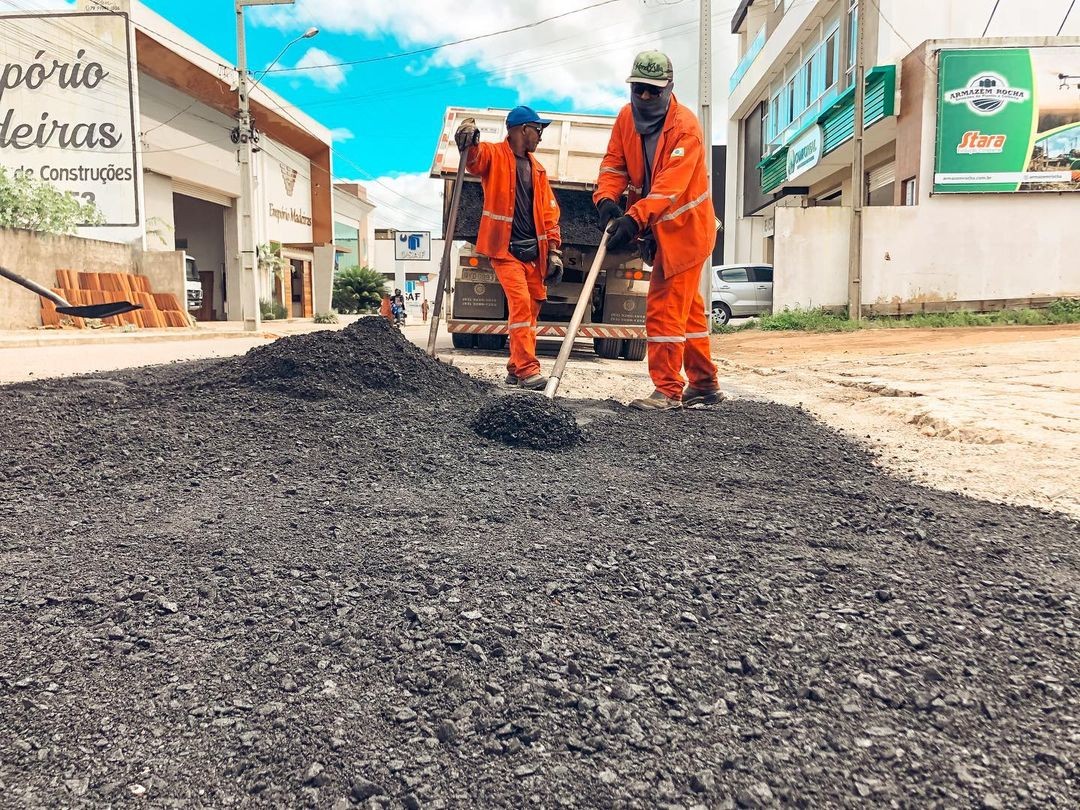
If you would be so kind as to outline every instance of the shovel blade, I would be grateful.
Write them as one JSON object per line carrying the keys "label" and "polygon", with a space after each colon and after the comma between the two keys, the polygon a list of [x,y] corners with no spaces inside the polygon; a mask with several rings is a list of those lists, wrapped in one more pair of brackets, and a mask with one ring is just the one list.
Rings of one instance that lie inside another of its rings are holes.
{"label": "shovel blade", "polygon": [[101,319],[110,317],[141,309],[143,306],[125,301],[95,305],[77,306],[56,306],[57,312],[71,316],[92,319]]}

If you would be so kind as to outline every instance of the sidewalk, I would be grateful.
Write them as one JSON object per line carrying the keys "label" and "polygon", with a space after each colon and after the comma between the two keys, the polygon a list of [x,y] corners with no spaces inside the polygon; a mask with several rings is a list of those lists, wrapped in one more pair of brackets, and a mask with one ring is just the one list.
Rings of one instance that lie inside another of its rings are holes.
{"label": "sidewalk", "polygon": [[[203,322],[193,329],[174,328],[170,329],[134,329],[127,331],[122,328],[80,329],[46,329],[0,330],[0,349],[57,346],[69,346],[168,342],[179,341],[219,340],[232,338],[249,339],[256,337],[255,333],[245,331],[243,324],[238,322]],[[298,319],[283,321],[264,321],[258,335],[272,340],[285,335],[298,334],[327,329],[341,329],[360,316],[341,316],[339,324],[315,324],[312,319]]]}

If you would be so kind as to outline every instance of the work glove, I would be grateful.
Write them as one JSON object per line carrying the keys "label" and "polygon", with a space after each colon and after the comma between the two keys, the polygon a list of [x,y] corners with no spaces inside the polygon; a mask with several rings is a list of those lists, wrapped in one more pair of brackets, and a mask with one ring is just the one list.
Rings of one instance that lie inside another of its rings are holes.
{"label": "work glove", "polygon": [[559,284],[563,278],[564,268],[561,251],[555,247],[549,250],[547,261],[547,271],[544,280],[546,285],[550,286],[554,286]]}
{"label": "work glove", "polygon": [[480,139],[480,132],[476,125],[475,118],[466,118],[461,123],[455,133],[454,139],[459,151],[463,151],[468,148],[478,143]]}
{"label": "work glove", "polygon": [[596,206],[599,215],[601,230],[605,229],[610,221],[621,217],[625,214],[622,209],[615,201],[605,198],[599,201]]}
{"label": "work glove", "polygon": [[607,251],[612,252],[618,252],[627,248],[640,231],[639,227],[636,221],[630,215],[624,215],[610,222],[606,230],[608,236],[607,241]]}

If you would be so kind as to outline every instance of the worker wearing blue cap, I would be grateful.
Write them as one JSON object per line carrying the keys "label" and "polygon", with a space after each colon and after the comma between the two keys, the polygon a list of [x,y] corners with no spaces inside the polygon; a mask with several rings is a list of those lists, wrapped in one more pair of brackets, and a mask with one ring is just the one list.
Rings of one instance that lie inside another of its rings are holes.
{"label": "worker wearing blue cap", "polygon": [[456,131],[455,141],[460,151],[466,154],[466,169],[481,179],[484,203],[476,246],[478,253],[488,257],[507,298],[510,353],[506,383],[532,390],[542,390],[547,385],[536,356],[536,326],[541,304],[547,297],[547,287],[559,284],[563,274],[559,221],[560,210],[547,178],[546,171],[533,155],[550,120],[542,118],[531,107],[519,106],[510,111],[506,119],[507,137],[500,143],[481,143],[479,130],[473,118],[464,119]]}

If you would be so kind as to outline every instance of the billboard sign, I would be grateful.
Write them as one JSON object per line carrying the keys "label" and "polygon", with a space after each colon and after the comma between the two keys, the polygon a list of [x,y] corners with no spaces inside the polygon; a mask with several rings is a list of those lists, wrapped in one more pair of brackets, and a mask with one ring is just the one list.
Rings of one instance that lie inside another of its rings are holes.
{"label": "billboard sign", "polygon": [[431,236],[430,231],[414,232],[396,231],[395,236],[395,261],[429,261],[431,254]]}
{"label": "billboard sign", "polygon": [[1080,191],[1080,47],[1051,47],[947,50],[940,51],[939,67],[938,120],[934,193],[984,193]]}
{"label": "billboard sign", "polygon": [[0,16],[0,164],[11,174],[41,180],[85,202],[94,202],[103,219],[104,226],[134,226],[139,224],[137,154],[128,16],[114,13],[57,13],[49,14]]}
{"label": "billboard sign", "polygon": [[789,181],[817,166],[821,159],[823,152],[823,131],[819,125],[814,125],[789,146],[787,156],[787,180]]}

